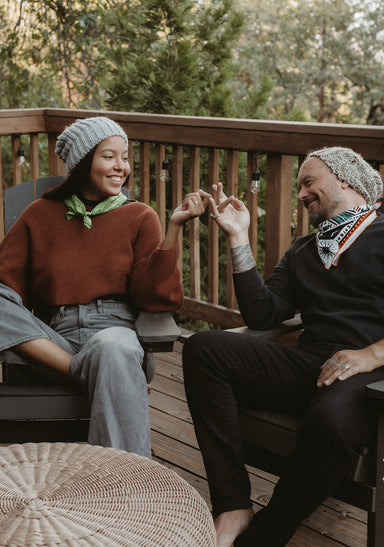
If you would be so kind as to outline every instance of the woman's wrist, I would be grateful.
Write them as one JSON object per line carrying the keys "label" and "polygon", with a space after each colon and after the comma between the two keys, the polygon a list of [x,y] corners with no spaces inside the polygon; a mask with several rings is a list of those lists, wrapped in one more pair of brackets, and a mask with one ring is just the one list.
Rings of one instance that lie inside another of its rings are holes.
{"label": "woman's wrist", "polygon": [[161,249],[169,249],[173,247],[177,244],[178,240],[179,233],[182,225],[181,225],[174,221],[172,221],[172,217],[168,224],[168,228],[166,234],[166,235],[161,245]]}
{"label": "woman's wrist", "polygon": [[170,226],[171,227],[175,227],[174,228],[179,230],[185,222],[186,221],[179,222],[181,221],[176,221],[176,219],[172,215],[169,220],[168,225],[168,230]]}

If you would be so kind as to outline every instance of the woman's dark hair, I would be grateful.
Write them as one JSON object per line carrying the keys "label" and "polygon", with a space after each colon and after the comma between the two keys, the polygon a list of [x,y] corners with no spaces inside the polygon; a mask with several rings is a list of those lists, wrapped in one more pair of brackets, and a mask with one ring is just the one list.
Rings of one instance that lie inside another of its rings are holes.
{"label": "woman's dark hair", "polygon": [[86,156],[77,164],[73,170],[61,184],[45,192],[42,197],[48,199],[62,201],[70,197],[74,194],[81,195],[84,187],[89,181],[90,172],[96,147],[96,145],[92,150],[88,152]]}

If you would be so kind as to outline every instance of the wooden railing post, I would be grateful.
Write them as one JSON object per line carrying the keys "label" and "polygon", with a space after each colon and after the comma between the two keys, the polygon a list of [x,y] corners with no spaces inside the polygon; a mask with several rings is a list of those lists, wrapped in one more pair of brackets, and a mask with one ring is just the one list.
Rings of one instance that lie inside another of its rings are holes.
{"label": "wooden railing post", "polygon": [[[182,203],[183,195],[183,146],[174,146],[172,156],[172,208],[173,210]],[[178,236],[179,252],[179,258],[178,263],[181,276],[183,272],[183,234],[181,229]]]}
{"label": "wooden railing post", "polygon": [[133,143],[130,139],[128,147],[128,160],[130,167],[130,174],[127,186],[129,193],[129,197],[130,199],[134,199],[134,188],[135,180],[134,182],[135,175],[134,162],[134,158]]}
{"label": "wooden railing post", "polygon": [[35,180],[35,179],[39,178],[40,171],[39,158],[39,142],[37,133],[32,133],[30,136],[30,155],[31,175],[31,179]]}
{"label": "wooden railing post", "polygon": [[[308,234],[309,228],[309,217],[307,209],[304,207],[303,202],[298,200],[297,205],[297,214],[296,218],[297,222],[297,237],[302,236]],[[304,160],[304,156],[300,155],[298,162],[298,172]]]}
{"label": "wooden railing post", "polygon": [[[219,300],[219,229],[215,220],[209,215],[208,218],[208,280],[208,301],[214,304],[218,304]],[[210,148],[208,154],[208,187],[207,191],[211,192],[212,185],[219,182],[219,150],[217,149]]]}
{"label": "wooden railing post", "polygon": [[[199,227],[199,218],[195,218],[189,222],[190,240],[190,257],[191,297],[197,299],[201,298],[200,264],[200,250]],[[190,157],[190,191],[193,192],[199,189],[200,185],[200,147],[192,147]]]}
{"label": "wooden railing post", "polygon": [[50,132],[48,134],[48,155],[49,171],[49,175],[52,176],[64,175],[66,171],[66,167],[64,162],[58,158],[55,152],[57,138],[59,134]]}
{"label": "wooden railing post", "polygon": [[165,236],[166,226],[166,188],[167,180],[164,179],[162,175],[162,164],[165,158],[165,144],[157,144],[156,147],[156,210],[159,217],[162,231],[163,237]]}
{"label": "wooden railing post", "polygon": [[147,204],[150,204],[150,150],[148,142],[140,142],[140,201]]}
{"label": "wooden railing post", "polygon": [[257,235],[258,213],[258,194],[251,192],[250,186],[251,188],[252,175],[254,170],[256,166],[256,161],[257,153],[253,151],[249,151],[247,157],[247,207],[249,211],[250,215],[250,219],[249,236],[251,248],[256,262],[257,262]]}
{"label": "wooden railing post", "polygon": [[292,214],[291,210],[292,192],[292,168],[293,164],[292,157],[279,154],[269,153],[267,157],[267,181],[266,204],[266,226],[265,247],[266,251],[265,266],[265,279],[271,274],[273,269],[285,251],[291,245],[291,218]]}
{"label": "wooden railing post", "polygon": [[[234,195],[236,198],[238,195],[238,151],[234,150],[229,150],[227,160],[227,196]],[[232,261],[231,250],[227,241],[227,252],[226,285],[226,303],[227,307],[234,309],[237,307],[237,303],[235,295],[232,277]]]}
{"label": "wooden railing post", "polygon": [[13,176],[13,184],[15,185],[20,184],[22,180],[21,177],[21,168],[18,163],[18,159],[17,152],[19,148],[21,145],[21,139],[20,135],[12,135],[11,138],[12,154]]}

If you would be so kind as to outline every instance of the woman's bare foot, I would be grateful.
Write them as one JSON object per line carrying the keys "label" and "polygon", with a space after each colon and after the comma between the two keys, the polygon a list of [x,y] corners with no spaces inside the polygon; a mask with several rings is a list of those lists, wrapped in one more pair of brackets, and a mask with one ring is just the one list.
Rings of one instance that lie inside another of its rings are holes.
{"label": "woman's bare foot", "polygon": [[221,514],[216,518],[215,523],[217,547],[232,547],[234,541],[243,531],[247,529],[254,514],[253,508],[248,508],[225,512]]}

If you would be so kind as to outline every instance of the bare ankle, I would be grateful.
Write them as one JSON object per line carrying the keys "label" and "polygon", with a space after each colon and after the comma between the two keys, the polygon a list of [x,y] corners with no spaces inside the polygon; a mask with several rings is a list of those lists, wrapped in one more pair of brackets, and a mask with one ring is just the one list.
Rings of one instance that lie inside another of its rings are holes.
{"label": "bare ankle", "polygon": [[231,547],[234,541],[243,531],[247,529],[254,514],[253,508],[248,508],[246,509],[242,509],[225,512],[219,515],[215,520],[215,524],[217,543],[217,547]]}

